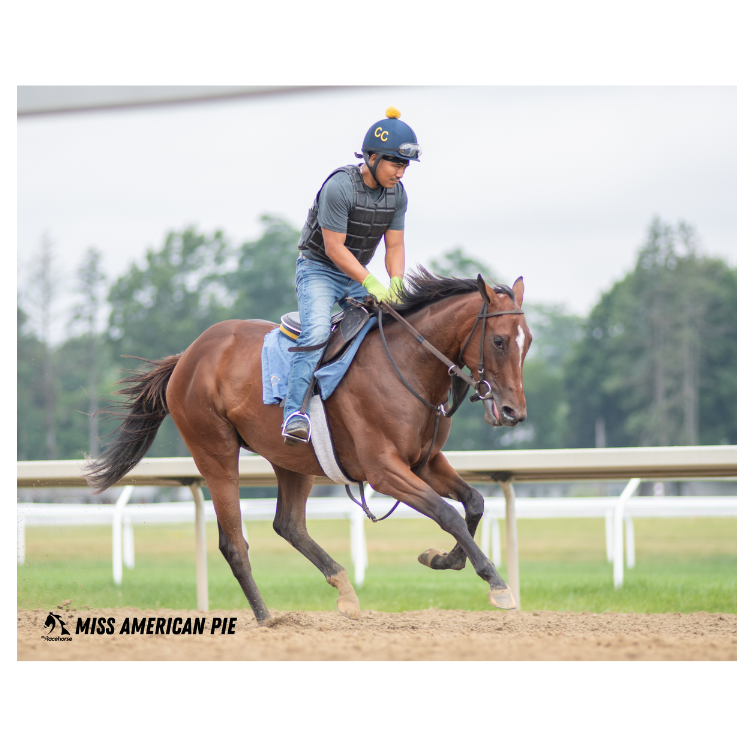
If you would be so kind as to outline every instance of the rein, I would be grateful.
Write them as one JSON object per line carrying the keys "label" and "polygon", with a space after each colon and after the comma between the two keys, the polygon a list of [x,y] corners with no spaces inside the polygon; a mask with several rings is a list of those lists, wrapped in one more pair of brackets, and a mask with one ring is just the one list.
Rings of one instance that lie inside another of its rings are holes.
{"label": "rein", "polygon": [[[430,446],[424,458],[415,472],[417,476],[425,465],[431,453],[437,438],[440,416],[449,418],[453,416],[465,398],[468,388],[472,387],[476,392],[470,397],[470,401],[486,400],[492,397],[492,387],[484,377],[484,342],[487,318],[504,315],[521,315],[525,312],[519,309],[488,313],[488,302],[484,301],[467,340],[461,348],[457,364],[452,361],[430,343],[405,319],[383,300],[378,306],[378,324],[383,345],[393,367],[405,387],[423,404],[435,414],[433,434]],[[451,390],[453,394],[453,405],[446,410],[446,406],[450,400],[450,392],[446,402],[434,405],[417,392],[406,379],[396,364],[386,342],[383,323],[383,308],[415,338],[417,342],[448,367],[448,373],[451,377]],[[479,379],[475,380],[463,371],[463,354],[474,334],[480,320],[482,320],[479,357],[477,370]],[[399,500],[386,515],[378,519],[369,510],[364,499],[363,486],[360,482],[361,503],[354,498],[347,485],[346,490],[350,498],[361,507],[373,522],[384,520],[392,514],[401,502]],[[487,389],[482,395],[482,387]]]}

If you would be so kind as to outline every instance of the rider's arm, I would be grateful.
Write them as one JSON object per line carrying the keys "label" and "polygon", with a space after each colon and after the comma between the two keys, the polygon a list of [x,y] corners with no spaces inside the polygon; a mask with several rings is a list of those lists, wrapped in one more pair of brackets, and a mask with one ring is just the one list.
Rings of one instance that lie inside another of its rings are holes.
{"label": "rider's arm", "polygon": [[326,254],[331,261],[344,273],[351,278],[361,284],[369,274],[365,267],[361,265],[351,252],[343,245],[347,234],[333,231],[321,227],[324,241]]}
{"label": "rider's arm", "polygon": [[388,273],[391,278],[395,276],[403,278],[405,270],[405,260],[404,231],[392,230],[390,229],[385,232],[384,238],[385,242],[385,263]]}

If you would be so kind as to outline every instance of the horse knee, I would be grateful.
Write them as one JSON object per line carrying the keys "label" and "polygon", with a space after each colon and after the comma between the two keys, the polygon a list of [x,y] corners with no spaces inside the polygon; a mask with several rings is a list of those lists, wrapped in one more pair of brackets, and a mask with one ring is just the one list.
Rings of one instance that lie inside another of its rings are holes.
{"label": "horse knee", "polygon": [[464,504],[466,512],[466,518],[467,522],[472,521],[478,523],[482,518],[484,511],[484,497],[476,490],[472,487],[472,491],[468,497]]}

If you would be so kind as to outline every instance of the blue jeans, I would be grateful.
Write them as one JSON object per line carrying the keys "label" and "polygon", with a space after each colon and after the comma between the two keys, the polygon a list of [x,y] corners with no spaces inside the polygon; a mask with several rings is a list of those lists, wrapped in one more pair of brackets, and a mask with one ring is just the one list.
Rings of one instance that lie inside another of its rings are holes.
{"label": "blue jeans", "polygon": [[[302,331],[295,346],[309,346],[319,344],[327,340],[330,333],[330,321],[332,308],[335,302],[343,309],[350,305],[345,301],[348,296],[362,301],[368,293],[365,288],[342,272],[325,264],[300,256],[296,263],[296,287]],[[295,352],[292,357],[290,370],[288,391],[284,405],[284,421],[292,413],[300,409],[315,367],[321,356],[321,350],[307,352]]]}

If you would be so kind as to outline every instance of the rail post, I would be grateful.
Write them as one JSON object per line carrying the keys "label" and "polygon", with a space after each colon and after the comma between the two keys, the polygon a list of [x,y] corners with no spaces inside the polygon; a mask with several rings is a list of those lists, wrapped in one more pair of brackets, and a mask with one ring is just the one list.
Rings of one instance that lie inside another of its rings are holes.
{"label": "rail post", "polygon": [[633,522],[631,517],[627,512],[624,516],[626,541],[626,564],[629,569],[635,568],[635,553],[634,530]]}
{"label": "rail post", "polygon": [[520,578],[519,573],[515,494],[512,482],[512,474],[505,472],[499,472],[496,476],[497,480],[501,486],[506,502],[506,541],[508,566],[508,583],[516,601],[518,610],[521,611]]}
{"label": "rail post", "polygon": [[489,512],[485,509],[484,513],[480,522],[481,526],[481,536],[480,547],[483,553],[488,557],[490,557],[490,535],[491,517]]}
{"label": "rail post", "polygon": [[19,566],[23,566],[25,562],[25,513],[21,510],[17,512],[17,563]]}
{"label": "rail post", "polygon": [[198,611],[208,611],[207,555],[206,550],[205,515],[204,499],[198,482],[193,482],[189,485],[195,505],[195,529],[196,551],[196,571],[197,605]]}
{"label": "rail post", "polygon": [[492,560],[496,567],[501,566],[501,549],[500,528],[499,517],[493,516],[490,524],[491,536]]}
{"label": "rail post", "polygon": [[129,501],[134,489],[133,484],[125,487],[116,501],[114,510],[112,523],[113,545],[113,576],[114,582],[118,587],[122,582],[123,552],[122,544],[123,542],[123,519],[124,507]]}
{"label": "rail post", "polygon": [[614,510],[610,510],[606,512],[605,519],[605,532],[606,554],[607,562],[612,563],[613,561],[613,552],[614,520]]}
{"label": "rail post", "polygon": [[623,542],[624,512],[626,503],[637,491],[641,481],[640,478],[631,478],[615,504],[614,512],[613,535],[613,576],[615,589],[622,588],[624,577],[624,547]]}
{"label": "rail post", "polygon": [[[365,572],[368,564],[365,528],[365,517],[363,512],[356,506],[351,509],[350,522],[350,542],[351,546],[354,570],[354,582],[356,586],[360,586],[364,583],[365,577]],[[365,490],[364,495],[366,501],[370,501],[374,493],[372,486],[368,484]]]}
{"label": "rail post", "polygon": [[123,519],[123,564],[130,569],[133,569],[135,564],[134,555],[134,535],[132,523],[129,517],[126,514]]}

